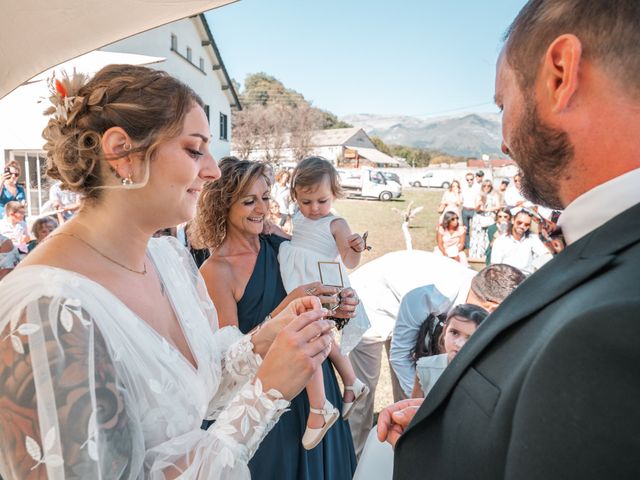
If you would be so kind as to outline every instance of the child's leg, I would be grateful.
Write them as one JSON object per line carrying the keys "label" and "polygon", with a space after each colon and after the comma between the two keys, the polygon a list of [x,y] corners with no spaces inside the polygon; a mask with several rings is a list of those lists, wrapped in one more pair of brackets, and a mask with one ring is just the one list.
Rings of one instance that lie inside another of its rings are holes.
{"label": "child's leg", "polygon": [[[325,396],[324,382],[322,369],[320,366],[316,371],[311,378],[306,387],[309,400],[310,406],[317,409],[323,409],[325,404],[326,397]],[[310,412],[307,422],[308,427],[313,428],[321,428],[324,424],[324,419],[322,415],[313,413]]]}
{"label": "child's leg", "polygon": [[[329,357],[331,361],[335,366],[345,386],[352,386],[356,379],[355,373],[351,364],[347,356],[342,354],[338,346],[334,343],[329,354]],[[346,402],[352,402],[355,397],[353,392],[345,389],[343,399]]]}

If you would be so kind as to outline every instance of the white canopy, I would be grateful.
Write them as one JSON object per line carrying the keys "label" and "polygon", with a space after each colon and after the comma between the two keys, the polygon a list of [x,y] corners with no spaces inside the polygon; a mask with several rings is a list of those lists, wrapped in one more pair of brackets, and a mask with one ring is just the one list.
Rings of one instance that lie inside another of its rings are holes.
{"label": "white canopy", "polygon": [[94,51],[76,58],[44,72],[12,92],[0,100],[0,152],[4,149],[33,150],[40,150],[43,144],[42,133],[48,119],[42,114],[49,104],[41,101],[49,96],[47,80],[54,72],[66,71],[71,73],[74,69],[78,72],[93,74],[105,66],[114,63],[137,64],[148,64],[162,62],[164,58],[134,54],[98,51]]}
{"label": "white canopy", "polygon": [[51,67],[121,39],[161,25],[230,3],[236,0],[27,0],[3,1],[0,28],[2,38],[0,46],[0,99],[29,79]]}

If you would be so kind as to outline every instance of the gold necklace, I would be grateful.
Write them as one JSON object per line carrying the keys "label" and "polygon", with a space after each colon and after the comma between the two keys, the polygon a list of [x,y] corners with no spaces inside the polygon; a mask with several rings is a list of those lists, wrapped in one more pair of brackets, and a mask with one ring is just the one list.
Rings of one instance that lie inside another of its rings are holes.
{"label": "gold necklace", "polygon": [[50,238],[55,236],[64,235],[69,236],[76,239],[80,241],[104,258],[117,265],[131,272],[141,275],[146,275],[147,271],[146,262],[143,263],[143,270],[141,271],[133,269],[111,258],[100,251],[98,249],[82,238],[74,234],[66,232],[59,232],[47,237]]}

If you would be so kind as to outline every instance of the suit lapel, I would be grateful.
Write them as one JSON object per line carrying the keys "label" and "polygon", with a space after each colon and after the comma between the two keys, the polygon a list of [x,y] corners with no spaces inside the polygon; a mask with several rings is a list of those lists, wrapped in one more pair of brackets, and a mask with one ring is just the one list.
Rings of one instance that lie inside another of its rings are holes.
{"label": "suit lapel", "polygon": [[615,259],[614,253],[637,241],[640,237],[640,204],[629,209],[570,246],[528,279],[511,295],[502,304],[485,322],[469,341],[442,375],[425,400],[406,432],[429,415],[442,404],[458,381],[477,357],[493,340],[499,334],[512,325],[530,316],[588,279]]}

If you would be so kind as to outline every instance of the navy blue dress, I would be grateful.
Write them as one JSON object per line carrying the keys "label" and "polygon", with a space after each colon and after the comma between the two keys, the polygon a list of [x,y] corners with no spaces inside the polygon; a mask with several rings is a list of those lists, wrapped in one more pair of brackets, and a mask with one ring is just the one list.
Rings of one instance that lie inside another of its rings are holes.
{"label": "navy blue dress", "polygon": [[[320,480],[350,480],[355,470],[356,461],[353,443],[348,423],[341,418],[329,430],[320,444],[310,451],[305,450],[301,443],[309,412],[309,401],[305,390],[291,401],[290,410],[283,415],[261,444],[258,450],[249,463],[252,480]],[[283,239],[274,235],[260,236],[260,250],[254,269],[243,296],[237,304],[239,328],[245,334],[264,320],[267,315],[277,307],[286,295],[281,279],[277,257],[278,249]],[[342,407],[342,396],[331,362],[327,360],[322,364],[326,397],[340,411]]]}

